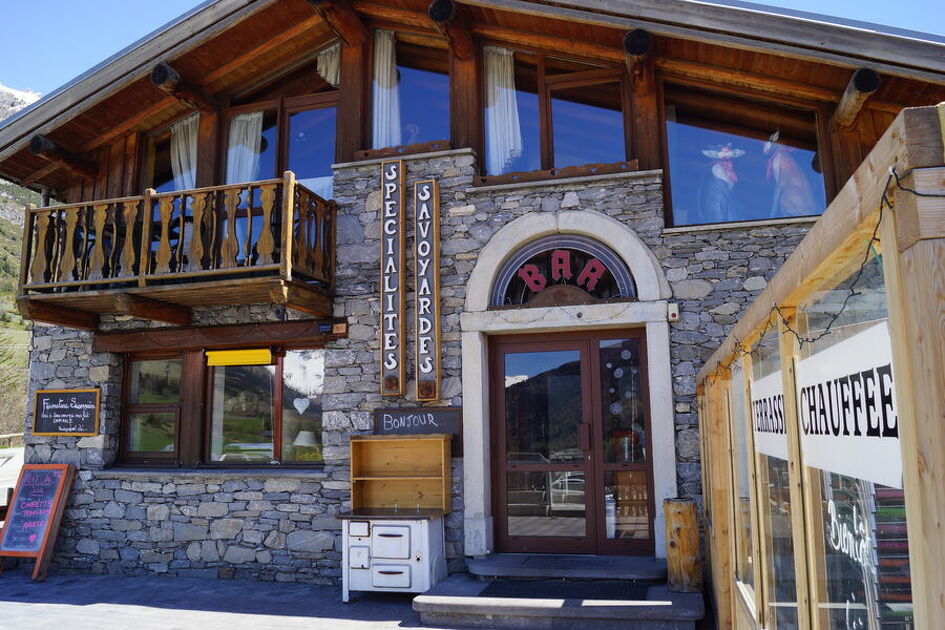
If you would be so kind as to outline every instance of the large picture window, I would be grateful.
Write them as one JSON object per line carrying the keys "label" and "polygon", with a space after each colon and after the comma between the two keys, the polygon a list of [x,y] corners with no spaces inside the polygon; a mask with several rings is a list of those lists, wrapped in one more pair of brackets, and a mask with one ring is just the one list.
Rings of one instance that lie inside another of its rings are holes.
{"label": "large picture window", "polygon": [[207,366],[201,351],[163,358],[130,357],[126,371],[125,394],[127,402],[122,420],[123,459],[127,463],[144,463],[183,466],[224,465],[312,464],[322,462],[321,417],[324,364],[323,350],[277,350],[270,365],[227,365]]}
{"label": "large picture window", "polygon": [[813,111],[766,103],[755,102],[711,92],[665,85],[666,144],[669,164],[669,179],[673,224],[678,226],[820,215],[826,207],[824,183],[817,145],[816,119]]}

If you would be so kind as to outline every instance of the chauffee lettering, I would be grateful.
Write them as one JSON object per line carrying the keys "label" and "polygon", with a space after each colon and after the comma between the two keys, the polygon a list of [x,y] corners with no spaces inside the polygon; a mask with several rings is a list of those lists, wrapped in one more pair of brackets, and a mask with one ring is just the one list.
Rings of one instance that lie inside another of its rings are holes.
{"label": "chauffee lettering", "polygon": [[810,385],[801,389],[800,398],[802,429],[806,435],[841,436],[860,436],[880,438],[898,438],[898,417],[895,409],[893,376],[890,363],[882,366],[846,375],[842,377]]}

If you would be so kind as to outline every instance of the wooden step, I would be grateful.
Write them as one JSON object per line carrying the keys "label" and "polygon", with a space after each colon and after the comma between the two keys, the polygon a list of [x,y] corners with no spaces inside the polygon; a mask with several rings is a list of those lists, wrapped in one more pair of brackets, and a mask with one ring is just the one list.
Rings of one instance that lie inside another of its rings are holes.
{"label": "wooden step", "polygon": [[485,579],[508,578],[594,580],[662,581],[666,579],[666,561],[655,557],[545,554],[493,554],[485,558],[468,560],[467,569],[470,574]]}

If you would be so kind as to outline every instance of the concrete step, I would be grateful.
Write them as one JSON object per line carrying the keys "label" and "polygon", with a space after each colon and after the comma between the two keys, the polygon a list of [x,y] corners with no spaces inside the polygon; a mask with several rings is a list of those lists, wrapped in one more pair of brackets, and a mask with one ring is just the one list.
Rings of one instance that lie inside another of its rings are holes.
{"label": "concrete step", "polygon": [[701,593],[670,593],[665,585],[647,585],[645,599],[615,599],[531,598],[483,596],[490,583],[459,574],[450,577],[429,591],[416,597],[412,604],[425,625],[436,627],[496,628],[550,630],[609,630],[619,628],[623,630],[695,630],[696,624],[706,614]]}
{"label": "concrete step", "polygon": [[470,574],[487,579],[506,578],[610,580],[633,581],[665,581],[667,573],[665,560],[652,557],[538,554],[493,554],[484,558],[467,560],[467,569]]}

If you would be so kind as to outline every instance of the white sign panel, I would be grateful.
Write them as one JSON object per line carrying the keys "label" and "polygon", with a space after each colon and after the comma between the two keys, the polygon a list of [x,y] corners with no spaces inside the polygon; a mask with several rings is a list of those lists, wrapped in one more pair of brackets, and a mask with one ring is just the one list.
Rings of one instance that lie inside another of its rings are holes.
{"label": "white sign panel", "polygon": [[398,396],[404,394],[405,320],[405,254],[404,173],[402,160],[381,163],[382,209],[381,278],[381,394]]}
{"label": "white sign panel", "polygon": [[417,400],[435,400],[439,398],[440,372],[440,318],[439,273],[439,189],[436,180],[424,180],[416,183],[414,198],[415,213],[414,217],[416,276],[415,333],[417,383]]}
{"label": "white sign panel", "polygon": [[892,369],[891,344],[887,324],[883,322],[840,342],[829,348],[799,362],[797,367],[798,411],[802,434],[802,447],[806,465],[855,478],[897,488],[902,488],[902,465],[898,429],[898,418]]}
{"label": "white sign panel", "polygon": [[751,387],[751,406],[755,448],[757,452],[788,461],[788,454],[785,419],[782,374],[780,370],[774,373],[752,382]]}

